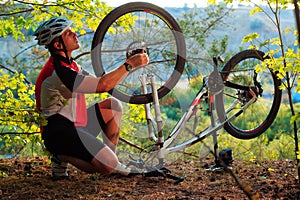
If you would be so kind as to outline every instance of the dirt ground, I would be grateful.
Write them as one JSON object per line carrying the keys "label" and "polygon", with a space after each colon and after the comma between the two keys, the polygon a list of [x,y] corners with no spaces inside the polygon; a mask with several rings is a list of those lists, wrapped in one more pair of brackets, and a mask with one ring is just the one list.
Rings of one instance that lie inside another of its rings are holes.
{"label": "dirt ground", "polygon": [[33,158],[29,159],[0,159],[0,199],[19,199],[17,200],[28,199],[131,199],[145,200],[160,199],[237,199],[300,199],[300,188],[294,161],[276,161],[259,163],[257,162],[235,161],[232,166],[233,175],[229,172],[220,171],[216,172],[209,172],[204,169],[213,165],[213,161],[208,159],[200,160],[186,159],[183,161],[179,161],[167,167],[171,171],[173,175],[184,178],[184,181],[177,184],[172,179],[161,177],[147,177],[139,175],[130,178],[117,175],[103,176],[87,174],[69,166],[70,178],[61,180],[54,180],[51,176],[51,167],[47,158]]}

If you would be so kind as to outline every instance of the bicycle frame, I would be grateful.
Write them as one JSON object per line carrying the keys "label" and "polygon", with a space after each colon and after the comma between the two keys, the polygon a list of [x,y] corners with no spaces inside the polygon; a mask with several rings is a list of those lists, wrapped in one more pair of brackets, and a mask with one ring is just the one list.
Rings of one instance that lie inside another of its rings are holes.
{"label": "bicycle frame", "polygon": [[[253,98],[238,111],[234,114],[233,114],[224,121],[221,121],[217,118],[214,116],[216,115],[213,108],[213,104],[224,104],[224,102],[216,102],[214,99],[214,95],[209,95],[209,101],[211,105],[210,107],[209,105],[210,110],[208,112],[210,113],[211,117],[211,126],[208,127],[203,131],[195,135],[195,137],[177,146],[169,148],[168,147],[181,131],[188,119],[193,113],[193,109],[196,108],[199,103],[201,103],[201,99],[207,89],[205,89],[206,85],[203,88],[198,94],[189,108],[184,114],[181,119],[173,130],[161,149],[165,151],[165,155],[166,154],[179,151],[189,147],[206,138],[206,137],[216,133],[216,131],[217,131],[223,128],[224,124],[232,120],[245,110],[253,103],[254,103],[257,98],[254,92],[253,94]],[[234,106],[234,105],[238,103],[237,99],[234,104],[228,109],[225,112],[226,114],[230,112]]]}
{"label": "bicycle frame", "polygon": [[[159,166],[164,167],[164,159],[167,154],[181,151],[203,140],[207,137],[213,135],[214,137],[214,141],[216,143],[217,131],[223,128],[224,124],[232,120],[237,117],[253,103],[257,100],[257,95],[248,86],[247,89],[252,96],[252,98],[238,110],[229,116],[226,115],[239,103],[238,99],[234,101],[232,105],[225,110],[224,109],[223,94],[224,96],[224,85],[230,86],[234,88],[246,87],[224,82],[215,65],[215,71],[211,73],[198,92],[198,93],[186,111],[171,132],[168,137],[164,140],[162,132],[162,120],[160,113],[159,100],[156,92],[154,76],[143,74],[140,78],[143,92],[147,93],[147,76],[150,80],[151,90],[152,90],[156,124],[158,131],[157,138],[153,132],[152,125],[155,124],[154,119],[151,113],[149,104],[145,104],[145,110],[148,127],[149,138],[157,143],[155,151],[149,152],[149,155],[147,159],[152,159],[157,158],[159,161]],[[193,114],[194,116],[198,110],[198,106],[205,98],[208,98],[208,112],[210,116],[211,125],[204,130],[198,133],[193,132],[192,130],[188,130],[194,137],[182,143],[172,147],[169,146],[185,128],[186,124]],[[223,81],[216,89],[209,85],[209,81],[211,78],[214,82],[216,78]],[[136,165],[133,161],[129,164],[141,167],[140,163]]]}

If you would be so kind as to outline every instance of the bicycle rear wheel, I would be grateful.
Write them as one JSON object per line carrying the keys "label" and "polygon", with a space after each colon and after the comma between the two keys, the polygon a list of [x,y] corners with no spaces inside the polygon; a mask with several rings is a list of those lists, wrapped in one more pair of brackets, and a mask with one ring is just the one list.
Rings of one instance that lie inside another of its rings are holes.
{"label": "bicycle rear wheel", "polygon": [[[255,68],[262,63],[263,59],[268,59],[263,52],[255,50],[245,50],[232,57],[224,67],[222,73],[224,80],[236,85],[250,87],[257,94],[258,99],[242,112],[238,112],[240,108],[250,101],[251,95],[248,91],[241,89],[241,87],[238,89],[226,86],[224,89],[224,99],[225,109],[231,108],[230,111],[227,110],[227,117],[234,115],[236,118],[224,125],[225,130],[234,137],[241,139],[251,139],[260,135],[269,128],[276,117],[278,110],[280,106],[282,93],[280,89],[279,90],[280,82],[275,73],[269,69],[259,73],[256,73]],[[230,107],[230,106],[234,105],[234,107]]]}
{"label": "bicycle rear wheel", "polygon": [[157,84],[158,97],[161,98],[167,94],[177,83],[180,78],[184,68],[186,53],[185,41],[180,28],[176,21],[168,12],[161,8],[152,4],[143,2],[135,2],[126,4],[116,8],[105,17],[99,25],[95,33],[92,44],[92,64],[96,76],[102,76],[103,74],[113,70],[123,64],[126,59],[126,54],[135,49],[146,49],[149,56],[149,63],[146,67],[134,70],[120,83],[114,89],[110,91],[110,94],[122,101],[135,104],[143,104],[152,102],[152,91],[142,95],[141,84],[138,79],[141,74],[150,74],[154,76]]}

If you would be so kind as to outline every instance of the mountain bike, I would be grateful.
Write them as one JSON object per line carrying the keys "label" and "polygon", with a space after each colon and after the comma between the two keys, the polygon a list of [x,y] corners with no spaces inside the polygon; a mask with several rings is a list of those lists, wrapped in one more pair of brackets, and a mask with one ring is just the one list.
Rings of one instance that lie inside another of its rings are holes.
{"label": "mountain bike", "polygon": [[[124,143],[130,146],[125,149],[128,160],[127,165],[142,170],[160,172],[164,168],[167,159],[172,157],[173,153],[180,152],[200,142],[209,136],[213,136],[215,143],[217,131],[223,128],[234,137],[241,139],[252,139],[264,133],[270,126],[276,117],[281,101],[280,81],[274,72],[268,68],[262,72],[258,73],[256,67],[262,64],[264,60],[269,58],[264,52],[257,50],[244,50],[229,59],[227,63],[220,67],[218,57],[212,59],[213,69],[207,77],[203,77],[202,85],[197,94],[173,129],[167,133],[163,133],[163,124],[160,109],[160,100],[171,92],[182,76],[186,61],[186,47],[184,35],[175,19],[165,10],[153,4],[142,2],[136,2],[123,5],[112,10],[100,23],[95,33],[92,44],[92,63],[95,74],[99,76],[120,66],[127,57],[138,51],[143,50],[148,53],[150,62],[146,67],[134,70],[118,85],[110,91],[111,95],[126,103],[135,104],[144,104],[148,128],[149,138],[140,137],[141,141],[121,138]],[[210,121],[210,126],[203,127],[203,118]],[[155,117],[151,116],[154,111]],[[127,155],[127,151],[132,152]]]}

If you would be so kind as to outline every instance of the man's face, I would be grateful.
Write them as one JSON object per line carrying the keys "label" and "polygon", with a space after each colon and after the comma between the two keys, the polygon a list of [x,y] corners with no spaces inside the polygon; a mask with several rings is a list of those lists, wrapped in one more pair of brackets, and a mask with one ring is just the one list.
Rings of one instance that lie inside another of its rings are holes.
{"label": "man's face", "polygon": [[66,47],[67,51],[72,51],[77,49],[81,46],[80,45],[78,41],[77,34],[73,32],[69,27],[62,35],[63,40]]}

